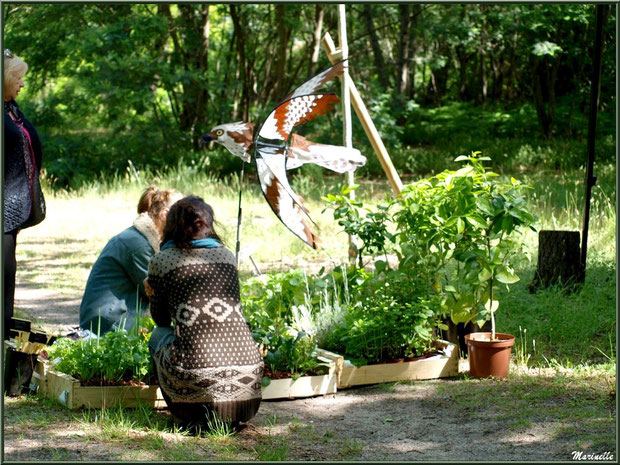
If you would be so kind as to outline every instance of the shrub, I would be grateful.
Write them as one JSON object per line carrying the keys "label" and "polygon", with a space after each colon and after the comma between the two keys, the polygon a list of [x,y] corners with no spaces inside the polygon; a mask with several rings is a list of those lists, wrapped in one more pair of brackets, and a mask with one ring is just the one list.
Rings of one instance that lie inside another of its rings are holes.
{"label": "shrub", "polygon": [[[476,152],[469,156],[460,156],[455,161],[468,161],[466,166],[456,171],[446,170],[436,176],[418,181],[406,187],[400,195],[375,211],[363,207],[363,203],[349,200],[347,188],[339,195],[328,195],[326,200],[334,210],[334,217],[347,233],[357,237],[362,244],[359,248],[359,262],[361,267],[363,254],[371,254],[374,260],[377,274],[370,289],[378,289],[385,285],[379,302],[386,303],[394,299],[401,312],[412,302],[425,302],[432,310],[428,315],[428,322],[441,314],[450,316],[455,323],[474,320],[481,325],[498,305],[493,296],[497,283],[511,284],[519,279],[514,272],[511,259],[522,250],[522,245],[516,238],[523,227],[531,226],[535,219],[528,211],[523,191],[526,187],[512,177],[509,183],[501,182],[497,174],[487,170],[483,163],[489,159]],[[387,260],[377,259],[378,254],[386,254],[389,250],[397,256],[398,265],[392,270]],[[437,302],[436,296],[441,296],[441,306],[434,306]]]}

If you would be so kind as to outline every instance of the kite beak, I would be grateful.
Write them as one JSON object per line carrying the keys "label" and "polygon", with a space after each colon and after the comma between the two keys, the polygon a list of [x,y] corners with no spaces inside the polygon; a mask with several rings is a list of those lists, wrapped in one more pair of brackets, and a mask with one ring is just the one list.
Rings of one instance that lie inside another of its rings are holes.
{"label": "kite beak", "polygon": [[213,141],[214,140],[210,133],[206,133],[201,136],[201,143],[205,145]]}

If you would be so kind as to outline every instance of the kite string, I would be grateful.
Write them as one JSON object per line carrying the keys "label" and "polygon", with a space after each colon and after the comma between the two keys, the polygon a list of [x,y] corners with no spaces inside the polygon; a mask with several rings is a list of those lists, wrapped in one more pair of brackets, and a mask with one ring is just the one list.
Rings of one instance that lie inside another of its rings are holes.
{"label": "kite string", "polygon": [[242,217],[242,186],[245,166],[245,162],[242,162],[242,165],[239,180],[239,191],[238,214],[237,230],[236,241],[236,263],[238,269],[239,267],[240,243],[240,233]]}

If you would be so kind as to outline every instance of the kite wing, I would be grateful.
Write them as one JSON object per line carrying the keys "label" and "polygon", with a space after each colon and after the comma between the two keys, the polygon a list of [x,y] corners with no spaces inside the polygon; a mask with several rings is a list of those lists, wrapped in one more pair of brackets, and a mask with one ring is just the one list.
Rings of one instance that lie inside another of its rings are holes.
{"label": "kite wing", "polygon": [[316,116],[324,114],[333,108],[333,104],[339,102],[339,98],[334,94],[311,94],[294,97],[279,104],[269,115],[264,122],[258,134],[259,137],[264,139],[288,141],[292,130],[294,127],[316,118]]}
{"label": "kite wing", "polygon": [[325,84],[336,77],[340,76],[343,72],[346,60],[345,59],[311,78],[298,87],[281,102],[276,107],[265,120],[258,133],[259,137],[267,139],[287,141],[293,127],[303,124],[332,109],[334,104],[340,101],[334,93],[315,93]]}
{"label": "kite wing", "polygon": [[334,65],[311,78],[295,89],[292,93],[287,96],[284,100],[288,100],[300,96],[314,93],[329,81],[341,75],[344,70],[346,60],[342,60]]}
{"label": "kite wing", "polygon": [[301,125],[329,111],[340,99],[333,93],[316,93],[325,83],[342,74],[345,64],[344,60],[313,77],[297,88],[280,103],[276,107],[265,120],[257,133],[254,148],[259,183],[265,198],[276,215],[295,235],[315,249],[318,249],[318,238],[311,225],[317,226],[309,215],[300,198],[292,189],[288,181],[286,173],[289,150],[281,141],[288,142],[294,127]]}
{"label": "kite wing", "polygon": [[291,188],[286,176],[285,157],[282,149],[270,150],[262,149],[257,150],[255,157],[259,183],[265,198],[273,211],[283,224],[302,240],[316,250],[318,246],[318,237],[307,220],[309,220],[314,224],[303,204],[301,199]]}

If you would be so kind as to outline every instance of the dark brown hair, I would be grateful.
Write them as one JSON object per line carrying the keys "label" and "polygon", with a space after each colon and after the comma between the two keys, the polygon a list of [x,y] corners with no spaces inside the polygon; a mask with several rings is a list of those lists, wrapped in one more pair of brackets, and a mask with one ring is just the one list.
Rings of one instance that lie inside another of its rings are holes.
{"label": "dark brown hair", "polygon": [[162,245],[171,239],[181,249],[190,249],[192,239],[213,238],[221,241],[214,229],[214,215],[213,208],[209,205],[205,203],[203,199],[197,196],[188,196],[176,202],[170,209],[167,215],[162,242]]}

